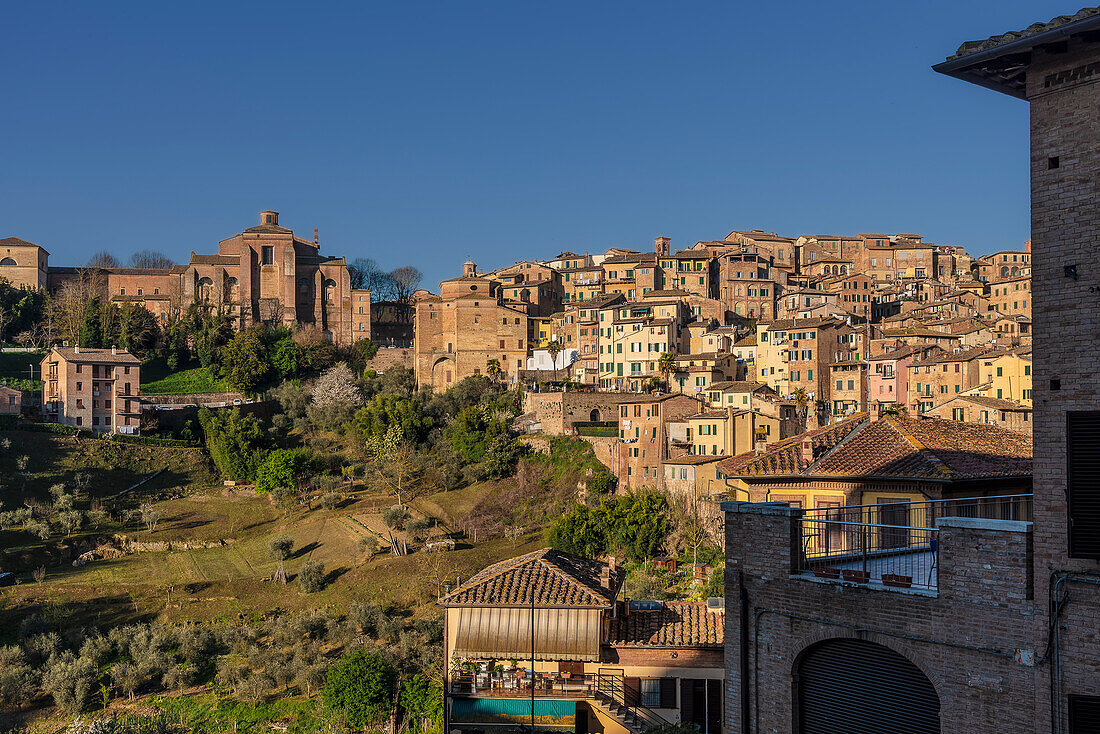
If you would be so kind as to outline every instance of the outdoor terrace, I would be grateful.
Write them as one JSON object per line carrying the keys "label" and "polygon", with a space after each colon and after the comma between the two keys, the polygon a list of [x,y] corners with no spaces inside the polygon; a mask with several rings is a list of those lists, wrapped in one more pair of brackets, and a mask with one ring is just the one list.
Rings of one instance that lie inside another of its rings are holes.
{"label": "outdoor terrace", "polygon": [[939,533],[938,521],[948,517],[1031,522],[1032,498],[1029,494],[913,502],[888,503],[807,510],[797,519],[798,549],[794,574],[828,581],[847,582],[894,588],[933,590],[938,589]]}

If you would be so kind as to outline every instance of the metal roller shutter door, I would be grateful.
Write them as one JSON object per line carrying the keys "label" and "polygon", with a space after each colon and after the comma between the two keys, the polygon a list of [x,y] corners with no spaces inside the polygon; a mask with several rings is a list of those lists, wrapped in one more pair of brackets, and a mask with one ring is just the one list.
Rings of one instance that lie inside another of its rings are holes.
{"label": "metal roller shutter door", "polygon": [[834,639],[814,646],[803,655],[798,665],[796,686],[798,731],[802,734],[881,734],[885,732],[904,732],[908,734],[938,734],[940,729],[938,696],[928,679],[916,666],[901,655],[878,644],[852,639]]}

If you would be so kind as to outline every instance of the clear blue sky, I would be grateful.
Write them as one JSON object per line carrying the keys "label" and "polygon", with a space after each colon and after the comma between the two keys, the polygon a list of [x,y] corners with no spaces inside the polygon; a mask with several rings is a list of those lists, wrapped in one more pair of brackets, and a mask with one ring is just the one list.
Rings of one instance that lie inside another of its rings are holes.
{"label": "clear blue sky", "polygon": [[930,68],[964,42],[1078,10],[1078,4],[1008,0],[902,2],[493,2],[465,2],[277,3],[16,3],[6,6],[0,56],[0,236],[17,235],[48,247],[53,265],[82,264],[92,251],[107,247],[124,260],[134,250],[156,247],[185,262],[189,251],[214,252],[218,241],[252,225],[264,207],[281,211],[281,223],[308,237],[319,226],[323,252],[420,266],[433,290],[470,255],[485,269],[566,249],[597,252],[613,245],[649,249],[656,235],[668,234],[676,248],[750,227],[796,233],[919,232],[935,242],[962,244],[977,254],[1019,245],[1028,235],[1027,103],[935,74]]}

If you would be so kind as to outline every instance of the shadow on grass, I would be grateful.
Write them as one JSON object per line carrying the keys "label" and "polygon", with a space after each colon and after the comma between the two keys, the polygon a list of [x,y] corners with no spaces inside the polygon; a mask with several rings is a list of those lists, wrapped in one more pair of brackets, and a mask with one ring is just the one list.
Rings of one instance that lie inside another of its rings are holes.
{"label": "shadow on grass", "polygon": [[294,552],[289,558],[295,559],[300,558],[306,555],[320,547],[320,543],[315,541],[298,548]]}
{"label": "shadow on grass", "polygon": [[341,566],[328,572],[325,577],[325,586],[329,586],[342,576],[350,571],[352,568],[345,566]]}

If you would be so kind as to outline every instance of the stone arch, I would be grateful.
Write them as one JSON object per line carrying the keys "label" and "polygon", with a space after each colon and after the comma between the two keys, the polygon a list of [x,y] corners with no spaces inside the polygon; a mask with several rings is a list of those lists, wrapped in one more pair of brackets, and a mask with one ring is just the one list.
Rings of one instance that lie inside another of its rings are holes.
{"label": "stone arch", "polygon": [[16,266],[16,262],[13,258],[9,257],[4,257],[0,262],[0,266],[5,267],[9,267]]}
{"label": "stone arch", "polygon": [[226,301],[235,301],[239,299],[239,280],[235,277],[231,276],[226,279],[224,296]]}
{"label": "stone arch", "polygon": [[1007,277],[1009,273],[1009,268],[1006,266],[1002,266],[1000,269],[1000,275],[1003,277]]}
{"label": "stone arch", "polygon": [[323,284],[325,298],[325,302],[329,304],[335,304],[335,296],[337,284],[334,279],[326,279]]}
{"label": "stone arch", "polygon": [[834,639],[856,639],[868,641],[890,649],[912,662],[930,681],[941,701],[945,699],[946,685],[932,665],[925,659],[924,655],[901,639],[868,631],[855,632],[840,628],[823,628],[795,640],[788,649],[787,662],[792,675],[798,661],[807,650],[817,644]]}
{"label": "stone arch", "polygon": [[431,372],[431,384],[434,390],[444,390],[454,384],[456,377],[456,363],[453,357],[449,356],[442,356],[435,361],[432,365]]}
{"label": "stone arch", "polygon": [[598,408],[593,408],[590,412],[589,418],[591,422],[596,422],[600,421],[600,412]]}
{"label": "stone arch", "polygon": [[197,294],[200,299],[205,300],[211,299],[213,295],[213,288],[214,284],[212,278],[204,276],[200,278],[197,283]]}

